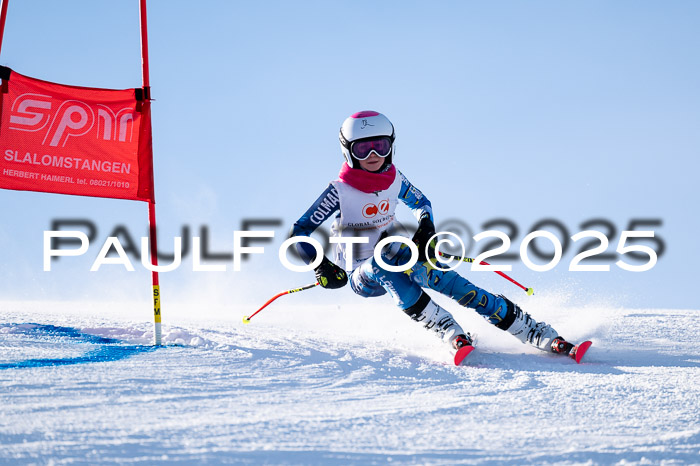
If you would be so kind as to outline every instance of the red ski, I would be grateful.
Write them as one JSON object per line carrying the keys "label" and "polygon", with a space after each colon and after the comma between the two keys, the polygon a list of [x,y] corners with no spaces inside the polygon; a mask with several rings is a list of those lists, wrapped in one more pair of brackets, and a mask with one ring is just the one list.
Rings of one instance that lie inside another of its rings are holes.
{"label": "red ski", "polygon": [[590,341],[585,341],[577,345],[572,344],[560,337],[558,337],[553,340],[551,349],[554,354],[566,355],[573,359],[580,364],[585,354],[593,343]]}
{"label": "red ski", "polygon": [[584,356],[592,344],[592,341],[585,341],[574,347],[570,350],[569,356],[576,361],[579,365]]}
{"label": "red ski", "polygon": [[459,366],[475,348],[474,346],[468,345],[460,348],[459,348],[455,354],[454,359],[454,365]]}
{"label": "red ski", "polygon": [[[563,340],[558,341],[561,345],[561,351],[554,352],[562,355],[566,355],[575,360],[579,364],[580,364],[584,356],[593,343],[590,341],[585,341],[575,346]],[[454,364],[459,367],[463,362],[471,353],[475,348],[474,346],[468,345],[458,349],[454,356]]]}

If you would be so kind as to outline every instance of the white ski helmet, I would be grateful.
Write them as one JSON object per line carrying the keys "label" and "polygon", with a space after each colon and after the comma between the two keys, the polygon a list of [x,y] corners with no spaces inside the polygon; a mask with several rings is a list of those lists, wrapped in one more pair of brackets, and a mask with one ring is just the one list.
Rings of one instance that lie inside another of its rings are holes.
{"label": "white ski helmet", "polygon": [[394,143],[395,139],[394,127],[388,118],[382,114],[375,111],[361,111],[352,115],[345,120],[340,128],[339,137],[342,151],[346,161],[351,168],[358,168],[359,162],[353,155],[352,147],[353,143],[361,140],[375,138],[383,136],[389,138],[391,143],[391,150],[386,156],[386,160],[385,164],[391,164],[395,149]]}

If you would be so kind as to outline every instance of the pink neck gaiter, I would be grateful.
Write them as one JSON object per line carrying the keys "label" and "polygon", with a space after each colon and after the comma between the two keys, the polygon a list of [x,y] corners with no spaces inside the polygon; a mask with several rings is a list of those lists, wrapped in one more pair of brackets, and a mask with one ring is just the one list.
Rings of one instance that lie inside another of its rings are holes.
{"label": "pink neck gaiter", "polygon": [[393,164],[388,169],[383,172],[379,173],[368,172],[361,169],[353,169],[345,162],[342,167],[339,174],[339,179],[344,182],[357,189],[366,193],[381,191],[388,189],[394,181],[396,177],[396,169]]}

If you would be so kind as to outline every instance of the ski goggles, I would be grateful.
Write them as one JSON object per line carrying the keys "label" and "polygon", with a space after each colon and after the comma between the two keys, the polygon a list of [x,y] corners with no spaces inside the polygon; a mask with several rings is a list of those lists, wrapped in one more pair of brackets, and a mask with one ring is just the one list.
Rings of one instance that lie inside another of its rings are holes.
{"label": "ski goggles", "polygon": [[383,137],[372,138],[356,141],[351,144],[351,153],[356,160],[365,160],[370,156],[371,152],[375,152],[380,157],[385,158],[390,154],[393,143],[391,137],[381,136]]}

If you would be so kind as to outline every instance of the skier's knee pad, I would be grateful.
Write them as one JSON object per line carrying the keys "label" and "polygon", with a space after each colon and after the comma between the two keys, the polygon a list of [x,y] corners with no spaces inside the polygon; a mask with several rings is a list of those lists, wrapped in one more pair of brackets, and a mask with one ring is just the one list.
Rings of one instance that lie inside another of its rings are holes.
{"label": "skier's knee pad", "polygon": [[394,272],[385,270],[378,266],[373,258],[368,259],[352,272],[350,280],[351,286],[354,292],[364,297],[371,297],[380,296],[388,293],[397,305],[402,309],[412,305],[418,301],[422,292],[421,288],[410,280],[409,276],[401,272]]}
{"label": "skier's knee pad", "polygon": [[351,289],[357,294],[363,297],[372,297],[381,296],[387,293],[384,287],[376,281],[369,278],[363,270],[364,264],[362,266],[357,268],[350,274],[350,281]]}

